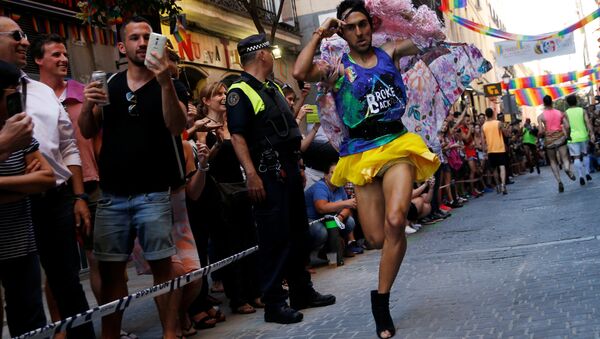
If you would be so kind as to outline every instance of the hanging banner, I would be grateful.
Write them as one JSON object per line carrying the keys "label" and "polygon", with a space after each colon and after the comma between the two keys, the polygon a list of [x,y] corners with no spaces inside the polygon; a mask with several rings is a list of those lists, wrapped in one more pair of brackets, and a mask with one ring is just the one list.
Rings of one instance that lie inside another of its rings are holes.
{"label": "hanging banner", "polygon": [[583,77],[592,75],[597,77],[596,73],[600,72],[600,66],[580,71],[575,71],[559,74],[548,74],[539,76],[523,77],[510,80],[508,88],[512,90],[514,89],[531,88],[555,85],[571,81],[575,81]]}
{"label": "hanging banner", "polygon": [[548,33],[536,35],[525,35],[510,33],[477,23],[462,17],[451,14],[447,17],[451,20],[464,27],[484,35],[495,37],[507,40],[522,41],[535,41],[564,36],[583,27],[596,19],[600,16],[600,8],[599,8],[584,18],[562,30],[554,33]]}
{"label": "hanging banner", "polygon": [[498,66],[502,67],[506,67],[530,61],[538,60],[552,57],[572,54],[576,52],[574,37],[572,33],[562,37],[558,37],[537,41],[503,41],[495,43],[496,59]]}
{"label": "hanging banner", "polygon": [[551,96],[553,100],[570,95],[580,90],[594,85],[593,81],[588,83],[586,83],[564,86],[553,86],[538,88],[528,88],[516,90],[513,93],[518,105],[529,106],[538,106],[543,104],[543,97],[547,95]]}

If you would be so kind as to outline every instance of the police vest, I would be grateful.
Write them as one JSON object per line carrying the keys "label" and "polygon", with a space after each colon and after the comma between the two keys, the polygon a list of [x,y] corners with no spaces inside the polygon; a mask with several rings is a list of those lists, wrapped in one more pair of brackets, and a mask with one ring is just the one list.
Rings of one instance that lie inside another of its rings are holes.
{"label": "police vest", "polygon": [[251,152],[259,152],[271,146],[276,149],[292,146],[294,151],[299,149],[300,140],[302,139],[302,135],[281,89],[278,85],[273,83],[276,87],[263,86],[258,92],[248,84],[243,79],[231,85],[230,90],[237,88],[243,91],[252,104],[255,116],[251,124],[252,126],[248,141]]}

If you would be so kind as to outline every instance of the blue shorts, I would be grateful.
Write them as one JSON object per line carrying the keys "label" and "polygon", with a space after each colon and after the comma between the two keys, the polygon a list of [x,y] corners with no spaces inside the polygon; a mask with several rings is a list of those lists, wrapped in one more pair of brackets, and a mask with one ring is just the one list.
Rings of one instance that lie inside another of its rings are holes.
{"label": "blue shorts", "polygon": [[135,237],[137,236],[146,260],[151,261],[168,258],[177,253],[171,236],[173,217],[170,192],[166,191],[127,196],[119,196],[105,192],[102,193],[102,197],[98,200],[97,205],[94,235],[94,254],[98,261],[126,262],[132,251]]}

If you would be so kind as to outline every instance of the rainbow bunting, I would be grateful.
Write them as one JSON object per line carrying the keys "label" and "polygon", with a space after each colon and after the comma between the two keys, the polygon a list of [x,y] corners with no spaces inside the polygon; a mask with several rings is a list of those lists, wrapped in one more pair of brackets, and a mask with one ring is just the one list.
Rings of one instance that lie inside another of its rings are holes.
{"label": "rainbow bunting", "polygon": [[[513,79],[508,83],[508,88],[512,90],[517,89],[541,87],[545,86],[561,84],[562,83],[576,80],[583,77],[588,76],[600,71],[600,66],[580,71],[576,71],[559,74],[549,74],[538,76],[524,77]],[[502,87],[506,89],[506,85]]]}
{"label": "rainbow bunting", "polygon": [[454,9],[463,8],[467,6],[467,1],[465,0],[443,0],[441,1],[440,10],[443,12],[448,12],[454,10]]}
{"label": "rainbow bunting", "polygon": [[600,7],[598,9],[577,22],[558,32],[535,35],[525,35],[510,33],[477,23],[462,17],[457,16],[453,14],[449,14],[449,19],[464,27],[481,34],[506,40],[523,41],[535,41],[558,37],[561,37],[583,27],[594,20],[600,17]]}
{"label": "rainbow bunting", "polygon": [[543,97],[547,95],[551,96],[553,100],[570,95],[580,90],[594,85],[593,81],[588,83],[577,84],[565,86],[555,86],[536,88],[526,88],[513,91],[517,105],[526,106],[538,106],[543,104]]}

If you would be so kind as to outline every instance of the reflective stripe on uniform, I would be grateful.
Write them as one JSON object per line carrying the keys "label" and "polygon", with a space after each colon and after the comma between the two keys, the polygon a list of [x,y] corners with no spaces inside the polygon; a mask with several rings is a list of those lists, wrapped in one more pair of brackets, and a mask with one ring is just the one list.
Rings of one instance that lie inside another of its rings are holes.
{"label": "reflective stripe on uniform", "polygon": [[[264,102],[257,91],[255,90],[248,84],[245,82],[241,81],[231,85],[228,90],[236,89],[240,89],[249,99],[253,107],[255,115],[259,113],[265,109]],[[283,92],[280,86],[275,83],[275,85],[281,94],[284,96]]]}

